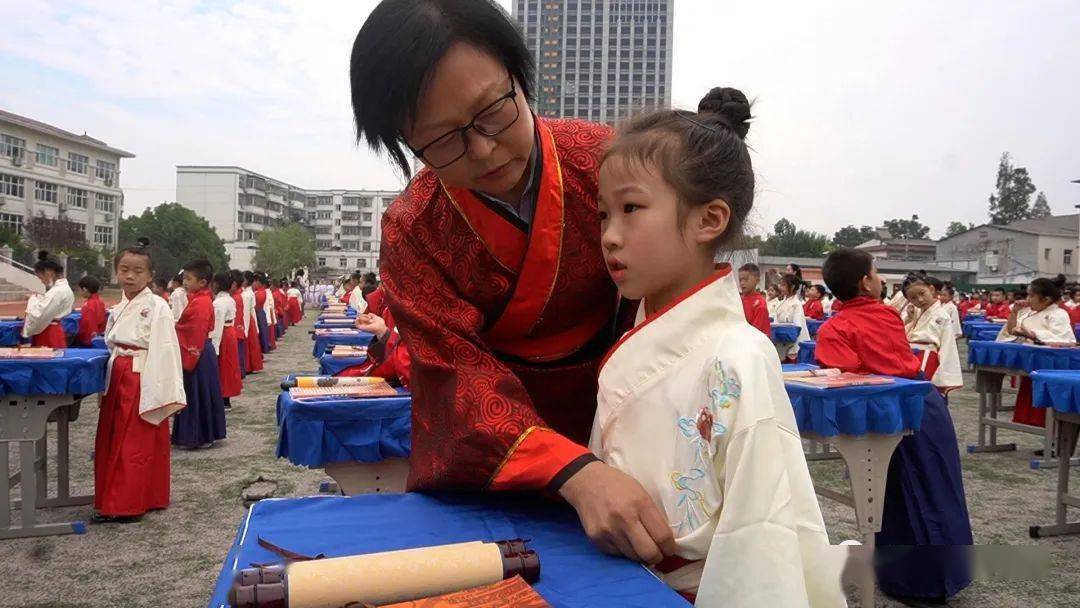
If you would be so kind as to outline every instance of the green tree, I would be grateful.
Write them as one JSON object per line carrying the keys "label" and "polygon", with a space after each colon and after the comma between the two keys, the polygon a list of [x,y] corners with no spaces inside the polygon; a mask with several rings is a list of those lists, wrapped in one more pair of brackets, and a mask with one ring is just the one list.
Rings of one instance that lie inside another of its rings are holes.
{"label": "green tree", "polygon": [[834,235],[832,241],[835,246],[840,247],[855,247],[876,237],[876,232],[872,227],[868,226],[857,227],[853,225],[848,225],[838,230]]}
{"label": "green tree", "polygon": [[1031,218],[1047,218],[1052,216],[1052,211],[1049,205],[1046,197],[1044,193],[1040,191],[1037,195],[1031,210]]}
{"label": "green tree", "polygon": [[229,260],[223,243],[207,220],[177,203],[164,203],[154,208],[145,210],[141,215],[125,218],[121,221],[119,243],[121,247],[134,246],[140,237],[148,238],[156,272],[160,276],[169,276],[179,272],[183,264],[196,259],[207,259],[213,266],[215,271],[227,269]]}
{"label": "green tree", "polygon": [[894,219],[885,221],[883,225],[889,232],[893,238],[902,239],[925,239],[929,234],[930,228],[919,221],[918,215],[912,215],[911,219]]}
{"label": "green tree", "polygon": [[35,248],[47,250],[54,253],[67,252],[86,246],[86,228],[62,215],[54,219],[40,213],[26,222],[24,228],[27,239]]}
{"label": "green tree", "polygon": [[103,283],[110,283],[111,273],[107,265],[109,261],[105,253],[83,242],[83,246],[72,250],[68,252],[67,276],[73,285],[86,274],[98,279]]}
{"label": "green tree", "polygon": [[761,255],[797,257],[820,257],[832,249],[832,245],[827,236],[814,232],[800,230],[791,222],[785,218],[778,221],[774,226],[773,233],[769,235],[762,244],[760,251]]}
{"label": "green tree", "polygon": [[316,262],[315,249],[315,240],[309,231],[299,224],[291,223],[281,227],[263,231],[258,238],[258,249],[254,261],[257,268],[268,273],[273,277],[291,276],[292,269],[303,266],[314,267]]}
{"label": "green tree", "polygon": [[947,227],[945,233],[946,238],[956,235],[976,227],[977,226],[973,223],[966,224],[960,221],[951,221]]}
{"label": "green tree", "polygon": [[1000,158],[995,191],[989,198],[989,214],[993,225],[1005,225],[1015,221],[1032,218],[1032,211],[1029,203],[1031,195],[1036,191],[1026,168],[1013,166],[1010,155],[1006,152]]}

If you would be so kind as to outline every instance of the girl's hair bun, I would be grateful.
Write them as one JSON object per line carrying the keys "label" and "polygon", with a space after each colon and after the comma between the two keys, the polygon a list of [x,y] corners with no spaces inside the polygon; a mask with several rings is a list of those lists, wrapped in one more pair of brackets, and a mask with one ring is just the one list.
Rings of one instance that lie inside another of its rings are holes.
{"label": "girl's hair bun", "polygon": [[1064,287],[1067,281],[1066,277],[1062,274],[1059,274],[1050,281],[1059,289]]}
{"label": "girl's hair bun", "polygon": [[40,261],[44,261],[49,259],[49,254],[47,250],[40,250],[37,255],[37,259]]}
{"label": "girl's hair bun", "polygon": [[150,239],[146,237],[140,237],[136,241],[139,247],[144,248],[149,247],[150,243]]}
{"label": "girl's hair bun", "polygon": [[749,128],[749,122],[751,118],[751,104],[741,90],[729,87],[716,87],[709,91],[701,100],[698,106],[698,113],[717,116],[742,138],[747,135]]}

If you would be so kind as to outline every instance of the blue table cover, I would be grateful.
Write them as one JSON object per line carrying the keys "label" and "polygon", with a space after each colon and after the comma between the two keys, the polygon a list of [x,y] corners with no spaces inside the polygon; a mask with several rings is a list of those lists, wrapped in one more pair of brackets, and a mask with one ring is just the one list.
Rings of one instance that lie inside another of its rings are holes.
{"label": "blue table cover", "polygon": [[814,370],[820,368],[816,364],[794,363],[792,364],[782,364],[782,372],[787,373],[787,372],[804,371]]}
{"label": "blue table cover", "polygon": [[683,598],[637,563],[603,554],[588,541],[572,508],[536,497],[485,495],[431,496],[415,493],[344,497],[328,496],[264,500],[254,504],[241,522],[210,599],[209,608],[226,607],[227,594],[236,572],[255,562],[277,562],[280,558],[257,545],[260,537],[290,550],[311,554],[323,553],[331,557],[470,541],[489,541],[517,538],[531,539],[529,546],[539,554],[542,575],[534,587],[554,608],[591,608],[595,607],[658,608],[690,606]]}
{"label": "blue table cover", "polygon": [[[21,334],[23,326],[23,319],[11,321],[0,321],[0,347],[10,347],[19,344],[21,340]],[[70,338],[77,334],[79,322],[81,321],[81,311],[74,311],[61,319],[61,325],[67,337]]]}
{"label": "blue table cover", "polygon": [[1059,412],[1076,414],[1080,414],[1080,370],[1039,370],[1031,373],[1033,396],[1033,407],[1049,407]]}
{"label": "blue table cover", "polygon": [[969,337],[969,341],[995,341],[1001,330],[1001,325],[993,328],[981,328],[975,329],[971,336]]}
{"label": "blue table cover", "polygon": [[962,322],[962,333],[965,338],[974,339],[975,334],[979,332],[984,332],[993,331],[995,336],[999,333],[1004,324],[988,322],[981,318],[980,319],[965,321]]}
{"label": "blue table cover", "polygon": [[785,324],[772,324],[770,337],[774,343],[793,343],[797,341],[801,330],[800,326]]}
{"label": "blue table cover", "polygon": [[854,435],[864,435],[868,433],[889,434],[920,430],[925,395],[933,388],[930,382],[894,378],[894,384],[871,386],[859,386],[827,389],[787,382],[786,389],[792,404],[800,433],[815,433],[824,437],[831,437],[839,434]]}
{"label": "blue table cover", "polygon": [[985,321],[985,312],[980,312],[978,313],[967,313],[962,317],[961,321],[962,323],[967,321],[976,320]]}
{"label": "blue table cover", "polygon": [[67,348],[62,357],[51,359],[0,359],[0,395],[84,395],[102,392],[106,389],[105,382],[106,367],[109,356],[108,351],[96,349]]}
{"label": "blue table cover", "polygon": [[350,328],[354,327],[355,322],[350,320],[344,323],[338,322],[315,321],[314,325],[314,329],[331,329]]}
{"label": "blue table cover", "polygon": [[804,341],[799,343],[799,350],[796,359],[798,363],[807,363],[811,364],[815,363],[816,341]]}
{"label": "blue table cover", "polygon": [[319,358],[320,368],[320,375],[329,376],[336,376],[347,368],[363,364],[367,361],[367,357],[334,357],[330,354],[326,353]]}
{"label": "blue table cover", "polygon": [[98,349],[107,349],[107,344],[103,336],[97,335],[92,340],[91,348]]}
{"label": "blue table cover", "polygon": [[293,464],[310,467],[321,467],[328,463],[353,461],[376,462],[387,458],[407,457],[411,451],[411,396],[403,389],[400,397],[359,399],[344,399],[336,397],[327,397],[301,402],[294,400],[287,391],[281,391],[277,404],[277,418],[279,434],[276,456],[289,459]]}
{"label": "blue table cover", "polygon": [[809,335],[810,335],[812,339],[816,337],[822,325],[824,325],[827,320],[806,319],[806,323]]}
{"label": "blue table cover", "polygon": [[1056,348],[1007,342],[979,341],[970,341],[968,360],[971,365],[984,366],[1021,370],[1029,373],[1036,370],[1080,370],[1080,348]]}
{"label": "blue table cover", "polygon": [[356,330],[355,333],[318,336],[313,334],[314,343],[313,350],[313,356],[319,358],[335,345],[343,345],[368,346],[374,337],[372,333]]}
{"label": "blue table cover", "polygon": [[1074,337],[1075,335],[1079,343],[1080,341],[1080,324],[1074,324],[1073,329],[1074,327]]}

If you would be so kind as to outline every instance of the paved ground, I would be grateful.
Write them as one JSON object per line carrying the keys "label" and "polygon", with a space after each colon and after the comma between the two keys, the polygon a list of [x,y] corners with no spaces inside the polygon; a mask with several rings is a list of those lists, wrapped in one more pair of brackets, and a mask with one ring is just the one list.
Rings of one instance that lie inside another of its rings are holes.
{"label": "paved ground", "polygon": [[[210,450],[173,452],[173,504],[167,511],[151,514],[138,524],[91,526],[87,535],[0,542],[0,606],[67,607],[123,607],[204,606],[244,511],[241,495],[259,476],[276,481],[277,496],[296,496],[316,493],[324,475],[273,458],[276,435],[274,408],[280,378],[289,372],[314,370],[306,327],[293,328],[277,352],[268,356],[266,372],[251,379],[229,415],[229,438]],[[1029,451],[1015,453],[963,455],[966,490],[978,544],[1033,545],[1050,549],[1054,565],[1044,580],[1008,583],[980,581],[961,594],[952,604],[960,608],[1080,606],[1080,536],[1034,541],[1027,537],[1028,525],[1052,522],[1055,472],[1028,469]],[[92,465],[89,459],[97,414],[96,401],[87,399],[73,433],[74,478],[85,492],[92,489]],[[975,398],[968,375],[968,389],[952,397],[952,411],[963,446],[975,439]],[[833,542],[855,537],[853,511],[824,500],[823,509]],[[812,465],[815,477],[842,489],[842,468],[833,462]],[[90,507],[54,510],[47,515],[51,522],[90,517]],[[1007,434],[1008,441],[1017,440],[1026,450],[1039,447],[1036,437]],[[882,600],[878,605],[896,605]]]}

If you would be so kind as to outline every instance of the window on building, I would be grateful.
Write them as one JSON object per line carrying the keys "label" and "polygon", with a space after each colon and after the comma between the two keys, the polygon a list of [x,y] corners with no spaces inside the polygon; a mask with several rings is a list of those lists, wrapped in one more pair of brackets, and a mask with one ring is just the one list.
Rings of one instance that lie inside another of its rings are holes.
{"label": "window on building", "polygon": [[361,236],[365,237],[369,237],[372,236],[372,229],[369,227],[362,227],[360,232]]}
{"label": "window on building", "polygon": [[360,203],[360,197],[344,197],[343,202],[344,206],[358,207]]}
{"label": "window on building", "polygon": [[371,251],[371,243],[366,241],[362,243],[362,245],[361,250],[367,252]]}
{"label": "window on building", "polygon": [[317,219],[331,219],[332,215],[332,211],[321,211],[317,212]]}
{"label": "window on building", "polygon": [[68,170],[80,174],[86,174],[88,170],[89,160],[87,156],[78,154],[73,152],[69,152],[68,159]]}
{"label": "window on building", "polygon": [[[332,241],[328,240],[316,240],[316,249],[330,249],[332,246]],[[323,264],[325,263],[320,263]]]}
{"label": "window on building", "polygon": [[26,140],[8,135],[0,135],[0,155],[12,159],[21,158],[25,156]]}
{"label": "window on building", "polygon": [[0,173],[0,195],[16,198],[23,198],[24,194],[24,178],[16,176]]}
{"label": "window on building", "polygon": [[357,267],[360,268],[367,268],[367,260],[362,258],[357,260]]}
{"label": "window on building", "polygon": [[342,258],[339,258],[339,267],[342,268],[347,268],[348,266],[348,258],[344,257],[340,257]]}
{"label": "window on building", "polygon": [[5,213],[0,213],[0,227],[20,235],[23,233],[23,216],[17,214]]}
{"label": "window on building", "polygon": [[84,209],[87,207],[88,201],[88,192],[83,189],[69,187],[67,190],[66,201],[69,206]]}
{"label": "window on building", "polygon": [[1063,264],[1067,266],[1072,265],[1072,258],[1073,250],[1069,249],[1065,249],[1063,255]]}
{"label": "window on building", "polygon": [[102,212],[113,213],[115,212],[115,196],[101,193],[95,193],[95,209]]}
{"label": "window on building", "polygon": [[43,165],[55,167],[58,165],[59,153],[59,149],[54,147],[49,146],[42,144],[37,144],[36,149],[36,162]]}
{"label": "window on building", "polygon": [[332,205],[332,197],[328,196],[319,196],[318,199],[318,206],[328,206]]}
{"label": "window on building", "polygon": [[99,226],[94,226],[94,243],[98,245],[109,246],[113,246],[114,234],[114,228],[111,226]]}
{"label": "window on building", "polygon": [[341,219],[335,219],[334,221],[334,225],[336,226],[340,226],[341,224]]}
{"label": "window on building", "polygon": [[1051,249],[1049,248],[1045,248],[1044,251],[1044,260],[1048,260],[1050,259]]}
{"label": "window on building", "polygon": [[116,179],[117,168],[115,163],[102,160],[98,160],[96,163],[96,168],[95,172],[97,178],[104,180],[109,184],[115,183]]}
{"label": "window on building", "polygon": [[354,251],[358,249],[358,242],[350,240],[345,240],[340,242],[343,250]]}
{"label": "window on building", "polygon": [[39,201],[54,204],[58,202],[58,185],[41,181],[35,181],[35,199]]}

